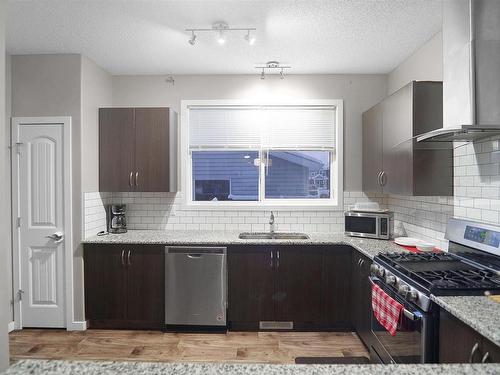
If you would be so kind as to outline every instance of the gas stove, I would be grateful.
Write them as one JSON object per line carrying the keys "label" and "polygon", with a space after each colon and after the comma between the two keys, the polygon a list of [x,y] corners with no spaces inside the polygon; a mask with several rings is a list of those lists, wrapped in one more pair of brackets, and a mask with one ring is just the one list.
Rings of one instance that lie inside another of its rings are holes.
{"label": "gas stove", "polygon": [[451,296],[500,294],[500,228],[484,224],[455,219],[450,219],[447,225],[446,237],[449,241],[449,252],[419,253],[403,252],[393,253],[381,253],[375,256],[371,269],[370,282],[380,287],[392,298],[403,306],[396,336],[391,336],[373,315],[371,319],[371,330],[376,339],[369,350],[384,363],[426,363],[438,361],[437,337],[439,330],[439,307],[431,300],[431,296]]}
{"label": "gas stove", "polygon": [[406,300],[415,304],[426,311],[429,309],[430,295],[443,296],[500,294],[500,231],[496,228],[483,224],[474,223],[455,219],[450,219],[447,230],[447,237],[450,241],[449,252],[419,253],[404,252],[398,253],[382,253],[376,256],[371,268],[371,275],[379,279],[381,283],[391,287]]}

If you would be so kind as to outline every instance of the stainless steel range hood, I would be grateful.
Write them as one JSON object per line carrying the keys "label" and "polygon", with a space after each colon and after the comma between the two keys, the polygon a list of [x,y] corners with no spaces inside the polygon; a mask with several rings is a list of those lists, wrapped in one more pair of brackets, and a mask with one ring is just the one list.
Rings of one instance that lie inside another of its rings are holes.
{"label": "stainless steel range hood", "polygon": [[500,133],[500,0],[443,0],[443,128],[426,133],[417,137],[417,142],[432,142],[473,141],[494,136]]}

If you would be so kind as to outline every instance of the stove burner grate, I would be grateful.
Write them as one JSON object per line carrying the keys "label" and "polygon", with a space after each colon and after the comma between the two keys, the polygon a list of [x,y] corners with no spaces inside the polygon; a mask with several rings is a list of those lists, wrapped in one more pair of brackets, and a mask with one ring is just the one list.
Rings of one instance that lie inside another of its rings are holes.
{"label": "stove burner grate", "polygon": [[472,269],[467,269],[465,270],[426,271],[418,272],[414,272],[414,274],[429,284],[433,288],[446,289],[450,288],[473,289],[479,288],[484,289],[494,288],[496,289],[500,288],[500,277],[492,272],[486,270]]}

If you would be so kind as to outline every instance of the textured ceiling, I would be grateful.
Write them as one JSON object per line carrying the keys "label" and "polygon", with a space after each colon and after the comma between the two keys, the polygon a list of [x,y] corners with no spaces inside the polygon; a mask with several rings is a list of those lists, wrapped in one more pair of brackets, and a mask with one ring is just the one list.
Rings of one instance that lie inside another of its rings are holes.
{"label": "textured ceiling", "polygon": [[[293,65],[289,73],[386,73],[390,71],[441,29],[441,0],[329,0],[241,1],[237,0],[215,1],[194,1],[186,0],[170,1],[148,0],[138,1],[116,0],[84,1],[53,0],[47,1],[20,1],[9,0],[7,8],[7,51],[12,54],[51,53],[82,53],[113,74],[207,74],[254,73],[253,64],[276,60]],[[233,27],[257,26],[257,43],[252,47],[244,42],[242,32],[231,36],[223,47],[218,45],[211,34],[200,35],[194,47],[188,44],[189,34],[183,30],[190,27],[208,27],[221,19]]]}

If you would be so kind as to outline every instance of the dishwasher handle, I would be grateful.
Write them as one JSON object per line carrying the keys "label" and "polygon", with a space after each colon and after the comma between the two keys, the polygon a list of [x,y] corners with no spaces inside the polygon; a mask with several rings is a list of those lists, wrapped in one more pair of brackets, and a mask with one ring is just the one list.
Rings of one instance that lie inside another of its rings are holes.
{"label": "dishwasher handle", "polygon": [[191,258],[198,258],[204,255],[227,255],[227,247],[217,247],[185,246],[175,246],[169,247],[168,245],[165,249],[165,254],[184,254]]}
{"label": "dishwasher handle", "polygon": [[187,254],[187,257],[191,259],[199,259],[203,257],[203,255],[201,254]]}

